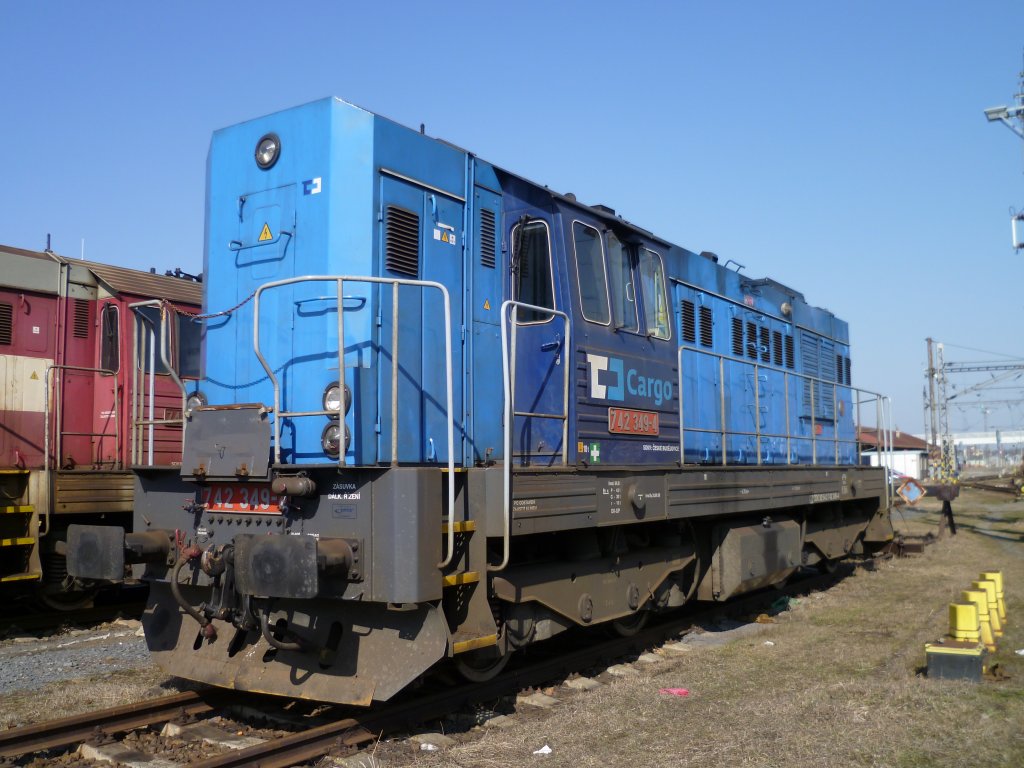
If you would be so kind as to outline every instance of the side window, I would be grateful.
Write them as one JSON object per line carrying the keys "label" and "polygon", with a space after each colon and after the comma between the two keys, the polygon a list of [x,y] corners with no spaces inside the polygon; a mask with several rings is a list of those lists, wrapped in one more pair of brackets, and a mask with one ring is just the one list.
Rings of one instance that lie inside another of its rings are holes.
{"label": "side window", "polygon": [[177,314],[177,370],[180,378],[200,378],[201,333],[202,329],[201,322],[185,315]]}
{"label": "side window", "polygon": [[101,335],[100,368],[112,372],[118,372],[120,365],[120,346],[119,315],[118,306],[109,303],[102,309],[101,320]]}
{"label": "side window", "polygon": [[[554,309],[554,291],[551,267],[548,226],[543,220],[531,220],[524,225],[518,224],[512,229],[512,263],[513,299],[527,304]],[[551,319],[552,315],[534,311],[520,310],[518,315],[520,322],[543,322]]]}
{"label": "side window", "polygon": [[657,338],[666,339],[670,338],[669,316],[664,268],[660,255],[648,249],[641,249],[639,256],[639,268],[644,300],[644,313],[646,333]]}
{"label": "side window", "polygon": [[139,369],[147,373],[151,371],[157,374],[166,374],[167,370],[162,362],[160,354],[161,334],[167,332],[161,328],[161,310],[157,307],[149,306],[135,308],[135,329],[137,357],[136,363]]}
{"label": "side window", "polygon": [[582,313],[585,319],[592,322],[606,325],[610,322],[607,285],[600,232],[595,228],[577,221],[572,224],[577,273]]}
{"label": "side window", "polygon": [[627,250],[613,233],[609,233],[607,237],[608,251],[608,270],[614,326],[615,328],[634,332],[638,332],[638,320],[630,255]]}

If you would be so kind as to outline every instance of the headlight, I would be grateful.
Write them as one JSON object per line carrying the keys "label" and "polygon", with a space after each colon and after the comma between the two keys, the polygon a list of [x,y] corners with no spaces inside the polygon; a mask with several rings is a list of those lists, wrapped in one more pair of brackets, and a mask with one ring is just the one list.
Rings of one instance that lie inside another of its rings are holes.
{"label": "headlight", "polygon": [[278,136],[272,132],[263,136],[257,143],[255,153],[255,157],[257,164],[261,169],[266,170],[272,167],[276,162],[280,153],[280,141]]}
{"label": "headlight", "polygon": [[322,433],[321,440],[324,451],[328,456],[335,457],[339,456],[341,450],[342,428],[344,429],[344,448],[347,453],[350,442],[350,433],[348,427],[337,422],[332,422],[326,425]]}
{"label": "headlight", "polygon": [[190,412],[196,409],[207,405],[208,403],[206,396],[202,392],[197,390],[188,397],[186,403],[186,410]]}
{"label": "headlight", "polygon": [[331,418],[338,418],[343,408],[346,414],[351,406],[351,393],[347,384],[342,387],[338,382],[333,382],[325,389],[322,400],[324,410],[332,413]]}

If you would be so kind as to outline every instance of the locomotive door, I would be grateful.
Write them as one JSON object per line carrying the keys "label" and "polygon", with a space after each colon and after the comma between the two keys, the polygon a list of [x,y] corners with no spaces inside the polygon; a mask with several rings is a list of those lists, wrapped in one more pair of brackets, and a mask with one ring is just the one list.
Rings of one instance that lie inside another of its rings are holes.
{"label": "locomotive door", "polygon": [[[450,300],[452,365],[454,450],[456,464],[462,462],[462,408],[463,386],[460,361],[463,295],[463,201],[405,180],[381,175],[382,224],[379,273],[386,277],[434,281],[446,286]],[[400,285],[398,313],[398,426],[398,462],[443,463],[448,461],[444,311],[443,297],[437,289]],[[393,290],[387,285],[378,287],[377,387],[379,428],[377,436],[377,461],[392,461],[392,366],[395,362],[392,347]]]}
{"label": "locomotive door", "polygon": [[[295,185],[281,187],[239,197],[238,237],[231,244],[236,266],[236,301],[242,304],[236,311],[222,318],[208,320],[208,328],[235,322],[235,342],[238,352],[235,402],[272,402],[272,396],[265,371],[253,352],[252,302],[247,299],[261,284],[294,276],[296,224],[294,196]],[[268,292],[261,300],[261,344],[273,351],[274,359],[268,358],[268,364],[278,370],[292,355],[292,351],[283,348],[291,344],[294,308],[292,287],[286,287]],[[282,383],[282,402],[289,407],[287,377]]]}
{"label": "locomotive door", "polygon": [[[560,462],[562,450],[563,420],[552,417],[565,414],[565,366],[571,364],[565,341],[565,327],[561,318],[537,311],[519,310],[514,349],[509,338],[510,367],[514,370],[512,385],[513,410],[520,415],[514,417],[512,444],[513,457],[519,456],[522,464],[538,463],[544,465]],[[511,296],[513,300],[541,307],[556,309],[550,226],[544,219],[532,217],[514,222],[509,232],[509,241],[512,245],[510,264]]]}

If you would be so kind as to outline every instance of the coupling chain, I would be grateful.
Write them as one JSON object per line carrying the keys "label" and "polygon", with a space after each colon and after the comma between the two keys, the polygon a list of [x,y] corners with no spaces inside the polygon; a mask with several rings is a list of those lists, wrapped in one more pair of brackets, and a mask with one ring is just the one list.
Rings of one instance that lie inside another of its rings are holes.
{"label": "coupling chain", "polygon": [[192,313],[186,310],[176,307],[167,300],[162,298],[162,303],[175,313],[180,314],[195,320],[203,320],[216,317],[229,315],[246,304],[255,297],[256,289],[244,299],[232,307],[228,309],[216,312],[203,314],[199,313]]}

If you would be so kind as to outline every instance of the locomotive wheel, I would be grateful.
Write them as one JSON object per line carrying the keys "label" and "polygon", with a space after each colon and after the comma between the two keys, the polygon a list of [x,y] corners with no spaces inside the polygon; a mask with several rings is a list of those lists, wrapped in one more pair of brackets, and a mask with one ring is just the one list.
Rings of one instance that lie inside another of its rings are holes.
{"label": "locomotive wheel", "polygon": [[82,590],[70,591],[54,590],[51,584],[48,589],[46,585],[38,588],[35,593],[35,600],[45,608],[56,611],[73,611],[91,608],[99,591],[98,587]]}
{"label": "locomotive wheel", "polygon": [[637,634],[647,623],[650,616],[650,612],[646,610],[639,610],[629,616],[609,622],[611,630],[616,634],[622,637],[631,637]]}
{"label": "locomotive wheel", "polygon": [[472,651],[457,655],[454,660],[456,669],[463,678],[470,682],[476,683],[487,682],[500,674],[512,656],[512,649],[508,647],[505,632],[500,635],[498,645]]}

